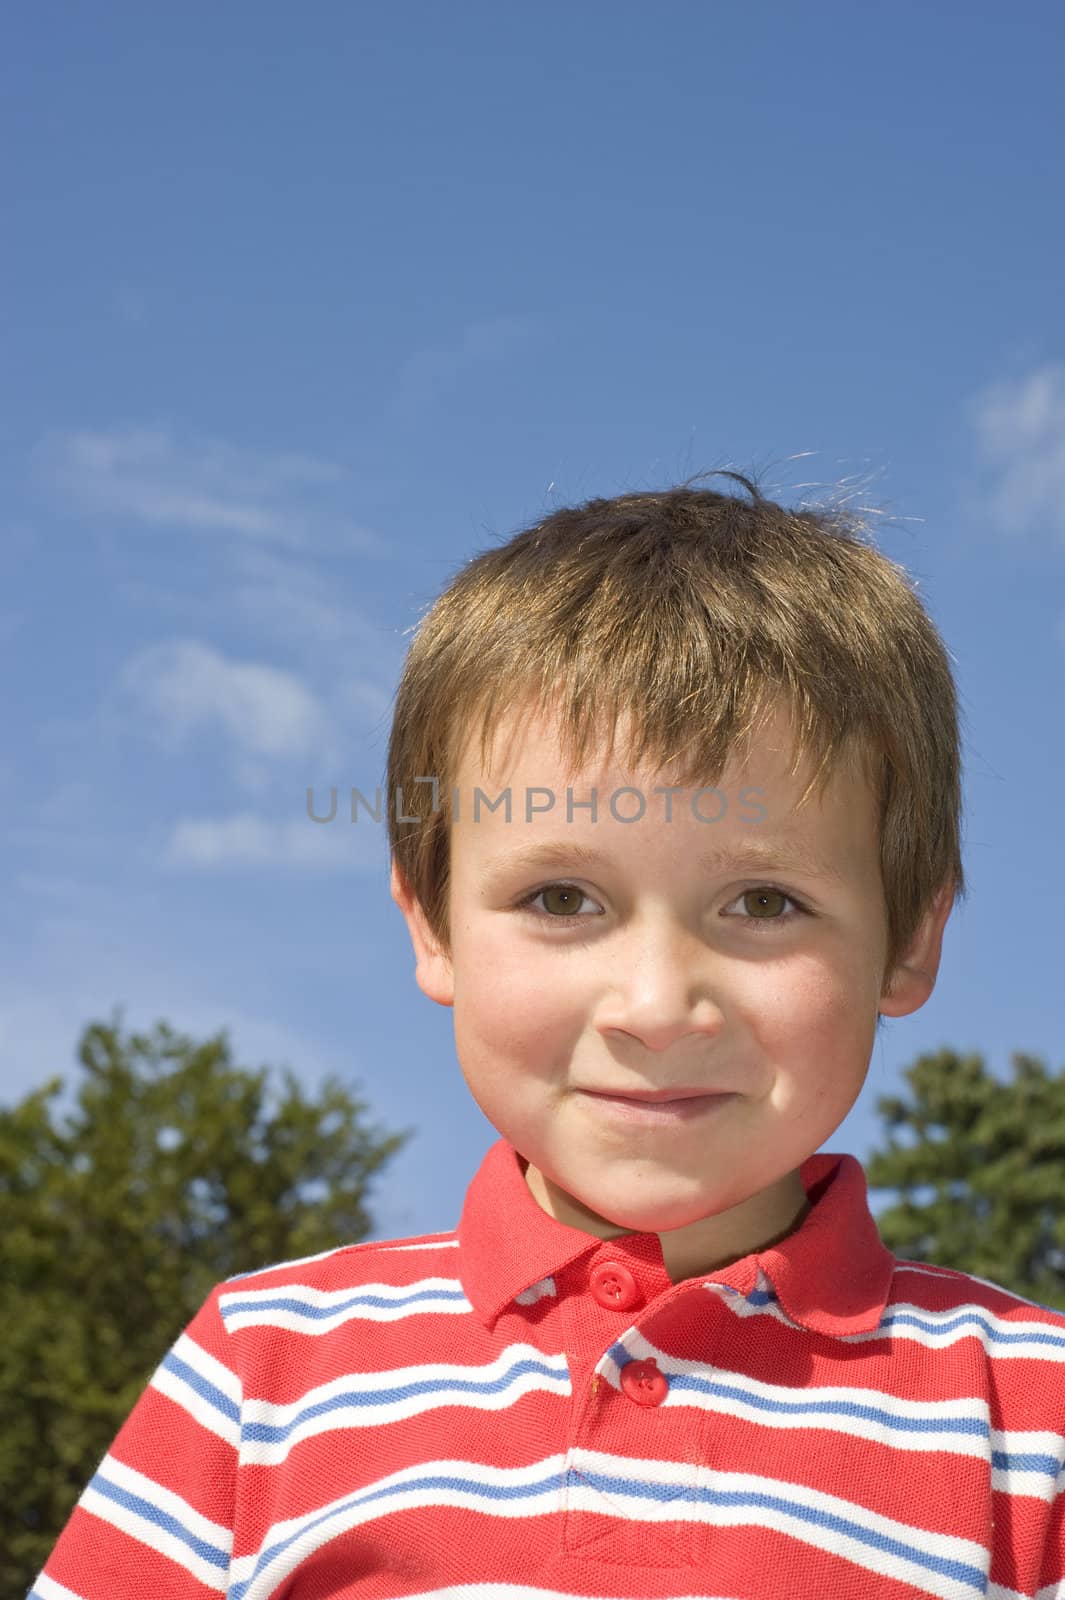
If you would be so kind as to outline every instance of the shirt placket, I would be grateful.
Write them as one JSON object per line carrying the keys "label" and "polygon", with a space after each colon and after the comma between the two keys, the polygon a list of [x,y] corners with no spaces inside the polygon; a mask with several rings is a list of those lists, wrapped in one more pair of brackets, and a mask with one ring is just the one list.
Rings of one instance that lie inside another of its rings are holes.
{"label": "shirt placket", "polygon": [[[679,1403],[671,1384],[668,1348],[663,1344],[668,1328],[668,1305],[690,1289],[673,1287],[661,1264],[641,1256],[647,1242],[631,1237],[627,1242],[609,1241],[566,1271],[561,1309],[566,1353],[572,1380],[572,1407],[564,1486],[563,1548],[568,1556],[590,1563],[659,1567],[688,1566],[698,1560],[703,1544],[698,1495],[705,1455],[703,1444],[705,1416],[699,1408]],[[641,1351],[643,1328],[654,1317],[655,1352]]]}

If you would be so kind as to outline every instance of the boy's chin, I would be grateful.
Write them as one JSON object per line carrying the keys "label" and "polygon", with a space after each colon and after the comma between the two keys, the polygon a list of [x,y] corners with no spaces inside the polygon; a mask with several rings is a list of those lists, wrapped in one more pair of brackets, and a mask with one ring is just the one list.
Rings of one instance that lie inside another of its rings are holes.
{"label": "boy's chin", "polygon": [[672,1232],[707,1220],[718,1213],[712,1196],[670,1193],[664,1188],[656,1194],[650,1184],[646,1194],[638,1199],[630,1192],[617,1194],[606,1184],[600,1191],[584,1188],[580,1196],[547,1177],[531,1163],[526,1163],[526,1184],[542,1209],[564,1224],[606,1238],[623,1233],[653,1233]]}

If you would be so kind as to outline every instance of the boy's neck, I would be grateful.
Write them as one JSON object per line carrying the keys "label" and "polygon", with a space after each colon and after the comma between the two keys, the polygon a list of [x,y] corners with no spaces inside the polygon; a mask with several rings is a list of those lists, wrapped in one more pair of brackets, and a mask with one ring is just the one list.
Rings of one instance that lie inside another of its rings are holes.
{"label": "boy's neck", "polygon": [[[673,1284],[717,1271],[748,1255],[771,1247],[800,1227],[811,1209],[798,1169],[730,1210],[678,1229],[658,1233],[664,1266]],[[605,1240],[630,1234],[637,1230],[619,1226],[587,1209],[580,1201],[558,1188],[523,1157],[519,1157],[527,1186],[541,1208],[563,1224]]]}

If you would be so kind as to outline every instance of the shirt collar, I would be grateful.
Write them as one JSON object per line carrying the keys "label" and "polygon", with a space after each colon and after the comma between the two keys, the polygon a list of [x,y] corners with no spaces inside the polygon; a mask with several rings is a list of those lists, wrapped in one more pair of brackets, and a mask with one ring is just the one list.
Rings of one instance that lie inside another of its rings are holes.
{"label": "shirt collar", "polygon": [[[747,1295],[757,1286],[759,1269],[768,1278],[787,1317],[808,1330],[838,1337],[874,1331],[880,1324],[891,1288],[895,1259],[883,1244],[868,1204],[866,1176],[858,1160],[848,1153],[811,1155],[798,1169],[811,1206],[799,1227],[776,1244],[708,1274],[685,1281],[692,1288],[708,1282],[727,1284]],[[602,1249],[608,1242],[562,1223],[542,1209],[527,1186],[519,1154],[507,1140],[500,1139],[490,1147],[468,1188],[459,1225],[459,1271],[465,1294],[477,1314],[488,1327],[525,1290],[568,1267],[583,1254]],[[650,1242],[662,1260],[657,1234],[627,1236]]]}

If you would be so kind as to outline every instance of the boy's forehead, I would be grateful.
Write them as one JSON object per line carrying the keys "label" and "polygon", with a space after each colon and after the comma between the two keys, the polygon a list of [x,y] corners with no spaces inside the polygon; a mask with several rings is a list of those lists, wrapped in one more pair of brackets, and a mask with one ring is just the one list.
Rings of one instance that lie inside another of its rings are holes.
{"label": "boy's forehead", "polygon": [[[613,729],[603,718],[587,742],[581,768],[573,770],[565,747],[561,717],[532,704],[500,715],[488,732],[484,759],[481,752],[482,729],[472,728],[461,749],[459,768],[468,779],[490,778],[497,782],[536,759],[555,776],[576,777],[579,772],[589,776],[605,769],[635,771],[626,760],[633,730],[633,715],[622,710]],[[786,707],[779,702],[765,715],[759,726],[730,752],[728,766],[738,771],[754,764],[787,773],[794,762],[796,747],[794,723]],[[670,762],[659,768],[645,762],[642,774],[670,781]],[[808,763],[802,763],[798,775],[806,785]]]}
{"label": "boy's forehead", "polygon": [[[482,765],[479,728],[466,742],[456,779],[461,801],[459,817],[451,819],[483,868],[551,866],[562,855],[575,864],[609,865],[615,845],[638,839],[643,847],[653,833],[662,847],[691,852],[692,869],[712,871],[738,865],[754,870],[799,869],[828,882],[836,882],[875,857],[878,833],[871,793],[864,779],[845,765],[835,772],[822,802],[813,794],[800,806],[813,768],[807,760],[794,769],[794,725],[783,707],[776,707],[730,759],[712,794],[680,785],[664,770],[630,767],[624,759],[630,727],[620,719],[609,755],[610,730],[605,725],[589,743],[582,768],[573,772],[564,756],[559,719],[534,708],[500,718],[492,730]],[[597,791],[596,827],[589,829],[589,811],[578,807],[592,785]],[[498,809],[480,809],[473,829],[474,791],[479,788]],[[630,783],[637,792],[621,796],[612,816],[611,790],[618,784]],[[498,800],[507,787],[513,790],[509,814]],[[674,785],[678,788],[672,801],[655,792]],[[573,813],[567,816],[569,785],[573,786]]]}

